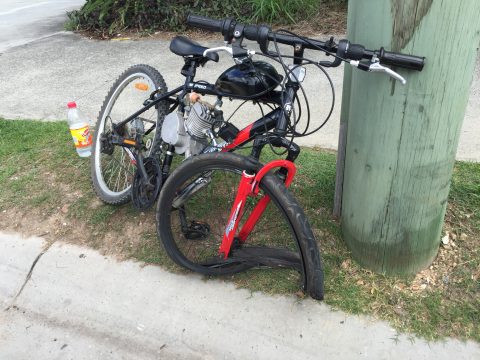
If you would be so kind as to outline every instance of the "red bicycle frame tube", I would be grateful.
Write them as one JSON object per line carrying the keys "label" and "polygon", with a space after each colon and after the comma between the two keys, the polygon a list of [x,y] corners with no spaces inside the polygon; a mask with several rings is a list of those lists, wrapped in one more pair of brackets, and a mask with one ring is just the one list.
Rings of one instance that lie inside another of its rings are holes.
{"label": "red bicycle frame tube", "polygon": [[250,135],[253,124],[250,124],[250,125],[241,130],[233,141],[226,146],[222,149],[222,152],[226,152],[231,150],[247,142],[250,138],[251,134]]}
{"label": "red bicycle frame tube", "polygon": [[242,129],[238,133],[234,139],[221,150],[224,152],[231,151],[237,147],[243,145],[251,140],[257,135],[263,134],[268,131],[274,128],[280,115],[282,114],[282,110],[279,107],[271,112]]}
{"label": "red bicycle frame tube", "polygon": [[[293,180],[296,170],[294,163],[286,160],[275,160],[265,165],[258,171],[256,175],[249,175],[244,171],[241,178],[237,193],[225,231],[222,242],[219,249],[219,253],[224,255],[225,259],[228,257],[240,220],[242,217],[245,204],[248,196],[257,196],[259,191],[259,184],[263,177],[271,170],[279,167],[288,169],[285,185],[288,187]],[[240,231],[238,237],[241,242],[245,242],[246,239],[253,230],[256,224],[270,201],[269,195],[264,195],[258,202]]]}

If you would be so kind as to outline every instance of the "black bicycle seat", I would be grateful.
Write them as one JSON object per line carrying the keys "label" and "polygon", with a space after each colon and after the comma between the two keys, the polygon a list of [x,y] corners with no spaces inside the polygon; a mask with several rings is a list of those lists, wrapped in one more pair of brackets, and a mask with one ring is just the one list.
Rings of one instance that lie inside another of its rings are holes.
{"label": "black bicycle seat", "polygon": [[[177,36],[172,39],[170,46],[170,50],[174,53],[181,56],[203,56],[204,52],[209,48],[202,46],[196,42],[183,36]],[[207,53],[205,57],[213,61],[218,62],[219,60],[219,55],[216,53]]]}

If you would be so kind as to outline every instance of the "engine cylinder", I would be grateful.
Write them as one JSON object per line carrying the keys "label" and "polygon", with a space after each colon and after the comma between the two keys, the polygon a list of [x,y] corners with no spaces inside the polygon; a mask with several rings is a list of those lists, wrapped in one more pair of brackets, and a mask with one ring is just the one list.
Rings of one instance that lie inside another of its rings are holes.
{"label": "engine cylinder", "polygon": [[198,141],[206,141],[208,137],[205,130],[211,129],[214,122],[215,118],[211,113],[210,109],[204,103],[197,102],[191,106],[191,109],[187,119],[185,122],[185,128],[189,135],[193,138]]}

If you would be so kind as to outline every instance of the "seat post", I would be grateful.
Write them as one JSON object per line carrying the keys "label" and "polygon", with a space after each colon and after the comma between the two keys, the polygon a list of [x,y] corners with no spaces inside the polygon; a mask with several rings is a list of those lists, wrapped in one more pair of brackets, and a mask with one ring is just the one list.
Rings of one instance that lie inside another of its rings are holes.
{"label": "seat post", "polygon": [[[178,99],[183,99],[187,92],[188,85],[192,82],[196,74],[196,68],[198,67],[198,63],[195,58],[185,57],[184,58],[185,63],[183,67],[182,66],[181,74],[186,77],[182,92],[178,95]],[[179,106],[179,111],[183,112],[184,110],[184,105],[183,101],[180,101]]]}
{"label": "seat post", "polygon": [[188,57],[184,57],[185,64],[182,68],[181,73],[183,75],[187,78],[186,83],[192,81],[196,74],[196,69],[198,65],[197,61],[193,58]]}

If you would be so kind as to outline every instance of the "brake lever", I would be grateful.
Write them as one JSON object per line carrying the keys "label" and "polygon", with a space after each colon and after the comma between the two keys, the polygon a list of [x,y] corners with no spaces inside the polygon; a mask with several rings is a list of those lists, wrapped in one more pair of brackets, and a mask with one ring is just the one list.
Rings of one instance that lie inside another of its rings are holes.
{"label": "brake lever", "polygon": [[362,63],[358,61],[351,60],[349,65],[351,65],[365,71],[372,72],[382,72],[387,74],[391,77],[401,82],[402,86],[406,84],[406,79],[402,77],[402,76],[391,69],[382,65],[378,62],[374,62],[369,65]]}
{"label": "brake lever", "polygon": [[375,62],[370,65],[369,70],[371,72],[384,72],[386,73],[393,78],[399,81],[404,85],[406,84],[406,79],[402,77],[402,76],[391,69],[380,64],[381,63]]}

